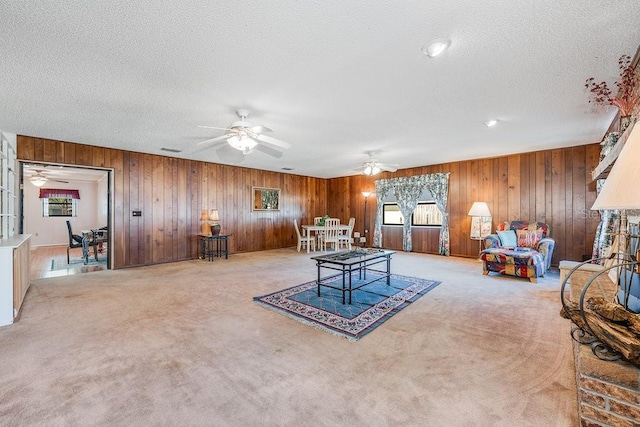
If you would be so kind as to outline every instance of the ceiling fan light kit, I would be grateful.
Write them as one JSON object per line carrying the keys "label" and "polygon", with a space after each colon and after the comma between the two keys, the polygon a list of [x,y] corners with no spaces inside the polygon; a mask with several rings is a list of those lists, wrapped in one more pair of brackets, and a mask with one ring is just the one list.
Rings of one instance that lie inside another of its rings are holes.
{"label": "ceiling fan light kit", "polygon": [[370,176],[378,174],[381,170],[379,166],[374,162],[368,162],[365,164],[365,168],[363,172],[366,175]]}
{"label": "ceiling fan light kit", "polygon": [[369,159],[364,163],[362,172],[364,175],[371,176],[375,175],[383,171],[392,172],[396,172],[399,165],[395,164],[384,164],[380,162],[373,157],[374,152],[367,152]]}
{"label": "ceiling fan light kit", "polygon": [[229,138],[227,141],[231,147],[243,152],[243,154],[247,154],[251,153],[258,143],[244,133],[239,133],[237,136],[235,135]]}
{"label": "ceiling fan light kit", "polygon": [[31,176],[30,181],[34,186],[39,187],[43,186],[47,181],[47,180],[45,177],[37,175],[36,175],[32,177]]}

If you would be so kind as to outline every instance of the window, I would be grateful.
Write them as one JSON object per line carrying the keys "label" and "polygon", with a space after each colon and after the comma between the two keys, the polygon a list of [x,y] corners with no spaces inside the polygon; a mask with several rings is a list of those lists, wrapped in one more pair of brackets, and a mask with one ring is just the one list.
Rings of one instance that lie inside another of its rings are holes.
{"label": "window", "polygon": [[[435,202],[419,202],[411,217],[411,222],[412,226],[442,226],[442,215],[436,206]],[[404,224],[404,219],[396,202],[383,203],[383,225],[400,225]]]}
{"label": "window", "polygon": [[73,217],[77,216],[77,201],[71,197],[49,197],[42,199],[43,203],[43,217]]}
{"label": "window", "polygon": [[419,202],[418,205],[414,211],[412,217],[412,225],[417,226],[442,226],[442,215],[436,206],[435,202]]}
{"label": "window", "polygon": [[404,219],[402,214],[397,204],[398,203],[385,203],[383,206],[383,225],[400,225],[404,224]]}

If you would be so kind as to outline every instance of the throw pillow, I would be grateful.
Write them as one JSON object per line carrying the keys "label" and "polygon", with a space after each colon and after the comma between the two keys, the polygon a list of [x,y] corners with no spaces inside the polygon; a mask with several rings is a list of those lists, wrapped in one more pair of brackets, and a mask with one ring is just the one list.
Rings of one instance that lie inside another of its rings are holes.
{"label": "throw pillow", "polygon": [[517,243],[517,239],[516,232],[513,230],[506,230],[504,231],[498,231],[498,235],[502,246],[507,247],[516,247],[518,242]]}
{"label": "throw pillow", "polygon": [[542,239],[543,233],[539,230],[530,230],[525,229],[516,231],[517,235],[517,242],[519,247],[535,248],[540,240]]}

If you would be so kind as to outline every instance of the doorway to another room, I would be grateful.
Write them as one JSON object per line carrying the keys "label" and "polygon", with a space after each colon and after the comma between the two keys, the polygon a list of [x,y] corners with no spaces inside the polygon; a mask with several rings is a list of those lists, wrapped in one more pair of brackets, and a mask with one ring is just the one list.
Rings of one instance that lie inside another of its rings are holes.
{"label": "doorway to another room", "polygon": [[80,167],[71,165],[28,162],[20,162],[20,176],[21,182],[19,218],[20,233],[31,234],[30,279],[55,277],[93,272],[112,268],[112,243],[112,170]]}

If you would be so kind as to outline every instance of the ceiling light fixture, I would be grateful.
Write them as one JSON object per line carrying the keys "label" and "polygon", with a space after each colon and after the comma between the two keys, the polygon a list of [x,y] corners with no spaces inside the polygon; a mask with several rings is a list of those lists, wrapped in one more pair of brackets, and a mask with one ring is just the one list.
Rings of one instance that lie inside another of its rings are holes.
{"label": "ceiling light fixture", "polygon": [[30,181],[34,186],[39,187],[43,186],[47,181],[48,180],[44,177],[39,175],[34,175],[34,176],[30,178]]}
{"label": "ceiling light fixture", "polygon": [[437,39],[431,41],[427,46],[422,46],[422,52],[426,55],[432,58],[437,56],[441,54],[452,44],[450,39],[441,38]]}
{"label": "ceiling light fixture", "polygon": [[243,154],[248,154],[252,152],[253,148],[256,148],[257,142],[241,131],[238,135],[233,136],[227,140],[230,146],[238,150],[243,152]]}
{"label": "ceiling light fixture", "polygon": [[496,126],[499,121],[500,120],[494,119],[491,120],[487,120],[489,121],[484,122],[485,126],[490,127]]}
{"label": "ceiling light fixture", "polygon": [[378,174],[381,170],[381,169],[376,162],[373,161],[369,161],[365,163],[365,170],[364,168],[363,174],[370,176]]}

